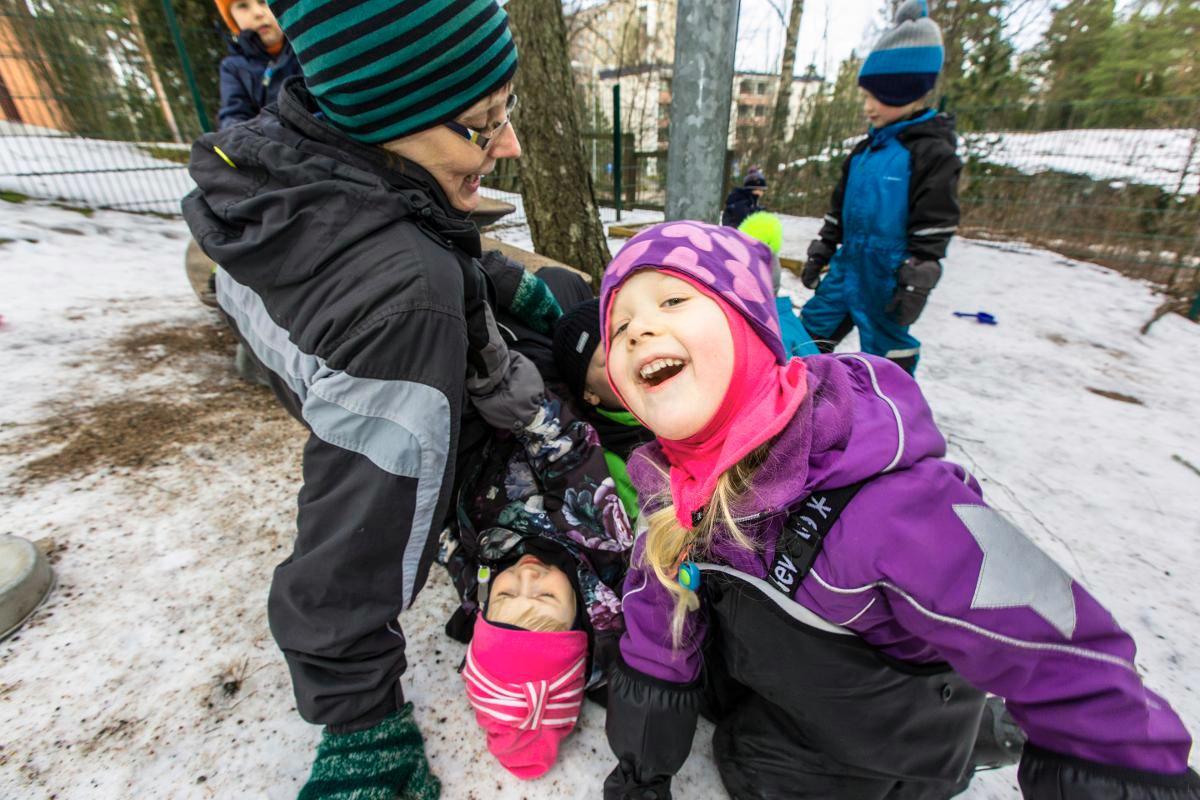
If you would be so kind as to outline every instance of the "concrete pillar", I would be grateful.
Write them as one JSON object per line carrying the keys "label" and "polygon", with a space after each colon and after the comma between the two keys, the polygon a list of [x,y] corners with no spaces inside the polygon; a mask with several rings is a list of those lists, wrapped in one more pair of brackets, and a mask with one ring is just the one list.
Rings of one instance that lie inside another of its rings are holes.
{"label": "concrete pillar", "polygon": [[718,223],[723,200],[724,165],[730,114],[740,0],[678,0],[675,38],[675,59],[672,79],[666,208],[666,219],[696,219]]}

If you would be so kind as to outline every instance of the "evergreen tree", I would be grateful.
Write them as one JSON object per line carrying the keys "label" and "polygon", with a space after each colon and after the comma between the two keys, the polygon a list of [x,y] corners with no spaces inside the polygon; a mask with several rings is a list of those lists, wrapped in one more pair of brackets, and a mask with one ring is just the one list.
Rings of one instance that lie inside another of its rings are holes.
{"label": "evergreen tree", "polygon": [[[1106,33],[1103,50],[1082,77],[1087,99],[1095,103],[1086,116],[1087,125],[1125,125],[1149,122],[1146,118],[1146,100],[1200,95],[1200,73],[1197,69],[1197,41],[1200,37],[1200,5],[1193,0],[1167,0],[1151,2],[1143,0],[1128,18],[1112,26]],[[1156,105],[1153,122],[1157,127],[1196,123],[1173,117],[1169,110],[1174,104],[1165,101]]]}
{"label": "evergreen tree", "polygon": [[1112,43],[1111,31],[1114,24],[1115,0],[1071,0],[1067,4],[1056,10],[1039,46],[1034,51],[1034,63],[1039,66],[1039,77],[1043,84],[1042,96],[1047,102],[1060,103],[1087,99],[1090,93],[1088,75],[1099,58],[1103,58]]}
{"label": "evergreen tree", "polygon": [[951,107],[988,107],[1021,101],[1028,92],[1029,81],[1016,70],[1015,48],[1004,30],[1005,12],[1010,4],[1010,0],[943,0],[931,9],[931,15],[943,30],[945,61],[940,80],[940,93],[948,99]]}

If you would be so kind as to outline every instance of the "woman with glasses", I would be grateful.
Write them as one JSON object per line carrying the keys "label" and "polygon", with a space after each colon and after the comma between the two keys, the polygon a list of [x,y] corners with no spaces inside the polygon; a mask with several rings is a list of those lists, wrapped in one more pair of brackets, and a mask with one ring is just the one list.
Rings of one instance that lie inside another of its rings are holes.
{"label": "woman with glasses", "polygon": [[[468,214],[478,205],[481,180],[502,160],[522,153],[511,116],[518,102],[510,87],[518,60],[504,11],[492,0],[408,0],[404,2],[273,0],[269,2],[301,63],[304,79],[285,84],[277,103],[253,121],[198,140],[189,167],[198,187],[182,203],[193,235],[216,264],[216,297],[242,341],[269,370],[271,387],[284,406],[307,428],[294,550],[275,571],[267,607],[270,628],[290,668],[299,714],[325,727],[303,796],[436,798],[440,793],[401,682],[407,665],[401,621],[426,579],[454,493],[459,458],[474,455],[493,428],[520,431],[542,406],[543,382],[529,361],[508,350],[494,323],[490,285],[480,265],[480,237]],[[541,282],[520,270],[509,310],[549,319],[557,308]]]}

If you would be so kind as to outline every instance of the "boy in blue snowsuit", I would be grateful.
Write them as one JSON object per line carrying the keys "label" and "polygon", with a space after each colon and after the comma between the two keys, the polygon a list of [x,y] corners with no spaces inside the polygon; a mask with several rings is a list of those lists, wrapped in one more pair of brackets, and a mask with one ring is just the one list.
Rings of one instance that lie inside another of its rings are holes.
{"label": "boy in blue snowsuit", "polygon": [[856,146],[846,161],[818,239],[811,243],[801,281],[816,292],[801,310],[801,318],[812,339],[827,353],[856,325],[863,351],[890,359],[913,374],[920,356],[920,342],[909,332],[942,274],[941,260],[959,221],[957,184],[962,165],[955,153],[956,141],[953,119],[926,107],[923,101],[934,86],[943,61],[941,31],[927,15],[925,0],[908,0],[898,10],[894,26],[886,30],[860,69],[859,84],[865,93],[864,107],[870,126],[867,137]]}

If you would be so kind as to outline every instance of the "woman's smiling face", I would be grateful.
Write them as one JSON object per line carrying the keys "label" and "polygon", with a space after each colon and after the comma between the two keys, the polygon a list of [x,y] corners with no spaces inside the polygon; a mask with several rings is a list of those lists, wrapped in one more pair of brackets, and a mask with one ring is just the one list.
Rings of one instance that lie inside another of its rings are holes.
{"label": "woman's smiling face", "polygon": [[609,328],[608,375],[625,404],[653,433],[667,440],[683,440],[697,433],[711,420],[725,397],[733,372],[733,338],[721,306],[687,282],[662,271],[647,269],[634,273],[620,287],[613,298],[608,321]]}
{"label": "woman's smiling face", "polygon": [[495,133],[485,149],[442,124],[387,143],[385,148],[421,166],[433,176],[454,208],[460,211],[471,212],[479,205],[481,178],[494,170],[498,159],[520,157],[521,147],[511,121],[506,124],[508,99],[512,86],[506,86],[479,101],[454,119],[459,125],[484,134]]}

